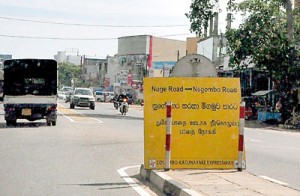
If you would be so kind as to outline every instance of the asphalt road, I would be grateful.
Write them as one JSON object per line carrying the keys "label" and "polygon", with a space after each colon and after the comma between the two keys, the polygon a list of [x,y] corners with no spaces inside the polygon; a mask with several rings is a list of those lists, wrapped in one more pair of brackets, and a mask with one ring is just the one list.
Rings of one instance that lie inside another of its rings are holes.
{"label": "asphalt road", "polygon": [[75,108],[75,110],[69,110],[67,105],[59,99],[59,112],[57,125],[50,127],[46,126],[45,120],[30,122],[23,120],[18,121],[17,127],[6,127],[3,115],[3,105],[0,105],[0,174],[1,178],[0,185],[0,195],[108,195],[138,195],[144,191],[153,195],[151,191],[141,187],[133,181],[139,175],[139,168],[143,161],[143,111],[131,109],[127,115],[123,116],[108,103],[97,103],[96,110],[90,110],[87,108]]}
{"label": "asphalt road", "polygon": [[[105,195],[134,195],[145,194],[156,195],[150,189],[135,181],[139,173],[139,167],[143,162],[144,137],[143,132],[143,109],[131,106],[127,115],[123,116],[113,107],[112,103],[97,103],[95,111],[84,108],[69,109],[69,104],[59,100],[59,112],[57,126],[47,127],[44,120],[34,122],[18,121],[18,127],[6,127],[3,114],[3,105],[0,104],[0,195]],[[270,179],[287,186],[300,190],[300,133],[259,129],[245,128],[245,143],[247,166],[248,172]]]}
{"label": "asphalt road", "polygon": [[247,171],[254,174],[268,178],[286,186],[288,186],[300,190],[300,132],[278,131],[262,129],[256,129],[246,128],[245,133],[245,139],[247,167]]}

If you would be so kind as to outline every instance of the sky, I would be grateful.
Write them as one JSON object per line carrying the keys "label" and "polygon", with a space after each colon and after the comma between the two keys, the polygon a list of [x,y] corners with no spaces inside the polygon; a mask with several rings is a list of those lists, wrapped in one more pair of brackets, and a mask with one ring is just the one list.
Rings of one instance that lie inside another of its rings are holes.
{"label": "sky", "polygon": [[[112,56],[118,53],[118,37],[140,35],[153,35],[153,36],[185,41],[187,37],[194,37],[195,33],[190,33],[190,24],[189,20],[185,15],[190,9],[191,0],[94,0],[0,0],[0,54],[11,54],[13,58],[54,58],[54,55],[59,51],[78,52],[79,55],[95,56],[101,58],[106,58],[107,55]],[[219,17],[220,22],[219,27],[221,31],[225,32],[226,1],[221,1],[219,7],[222,11]]]}

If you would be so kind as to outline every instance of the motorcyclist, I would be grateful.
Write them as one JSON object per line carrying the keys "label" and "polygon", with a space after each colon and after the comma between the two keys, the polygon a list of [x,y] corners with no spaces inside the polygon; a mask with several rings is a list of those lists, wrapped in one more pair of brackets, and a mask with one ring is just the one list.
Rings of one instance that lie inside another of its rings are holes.
{"label": "motorcyclist", "polygon": [[113,99],[113,103],[115,108],[118,109],[121,104],[123,101],[123,99],[128,99],[128,98],[125,94],[121,94],[117,95],[117,93]]}
{"label": "motorcyclist", "polygon": [[126,114],[128,110],[128,97],[124,94],[120,94],[117,99],[118,104],[120,111],[122,115],[126,115]]}
{"label": "motorcyclist", "polygon": [[119,103],[123,102],[124,99],[127,99],[128,101],[128,97],[124,94],[120,94],[120,96],[119,94],[117,100]]}

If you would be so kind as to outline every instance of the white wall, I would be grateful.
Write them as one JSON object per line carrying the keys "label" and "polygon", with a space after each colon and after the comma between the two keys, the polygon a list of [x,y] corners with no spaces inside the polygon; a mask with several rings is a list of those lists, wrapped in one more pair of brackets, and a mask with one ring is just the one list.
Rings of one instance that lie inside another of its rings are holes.
{"label": "white wall", "polygon": [[200,54],[206,57],[212,61],[213,59],[213,37],[209,38],[198,43],[197,46],[197,54]]}
{"label": "white wall", "polygon": [[107,59],[107,63],[108,63],[107,67],[108,71],[107,69],[107,75],[110,79],[110,83],[113,84],[116,82],[115,79],[116,74],[118,73],[119,65],[119,59],[116,55],[116,57],[112,57],[108,56]]}

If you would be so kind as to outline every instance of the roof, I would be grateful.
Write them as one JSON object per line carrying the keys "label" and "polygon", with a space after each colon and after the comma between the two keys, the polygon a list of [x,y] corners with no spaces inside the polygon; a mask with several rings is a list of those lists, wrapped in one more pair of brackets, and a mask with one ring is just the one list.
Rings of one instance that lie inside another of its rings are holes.
{"label": "roof", "polygon": [[257,96],[262,96],[266,95],[271,92],[273,91],[271,90],[261,90],[263,91],[258,91],[254,93],[252,93],[252,95]]}

